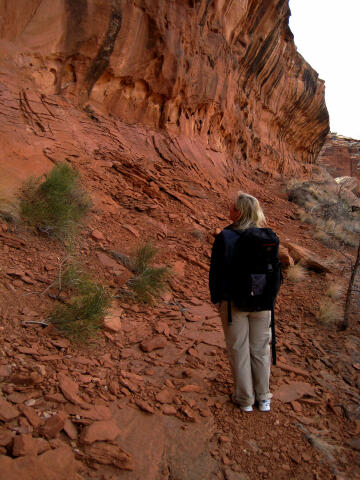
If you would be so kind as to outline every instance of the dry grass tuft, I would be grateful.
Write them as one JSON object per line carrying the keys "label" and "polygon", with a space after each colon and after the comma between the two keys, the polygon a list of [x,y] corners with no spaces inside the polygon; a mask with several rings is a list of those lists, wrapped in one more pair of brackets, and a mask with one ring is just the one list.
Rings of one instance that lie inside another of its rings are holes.
{"label": "dry grass tuft", "polygon": [[337,300],[341,298],[343,294],[344,290],[342,286],[336,283],[333,283],[329,285],[327,291],[326,290],[326,295],[333,300]]}
{"label": "dry grass tuft", "polygon": [[327,326],[331,326],[341,319],[342,311],[340,307],[335,303],[328,298],[324,298],[321,302],[316,317],[320,323]]}
{"label": "dry grass tuft", "polygon": [[289,266],[286,272],[287,279],[292,282],[295,283],[305,280],[307,275],[307,271],[305,267],[299,263]]}

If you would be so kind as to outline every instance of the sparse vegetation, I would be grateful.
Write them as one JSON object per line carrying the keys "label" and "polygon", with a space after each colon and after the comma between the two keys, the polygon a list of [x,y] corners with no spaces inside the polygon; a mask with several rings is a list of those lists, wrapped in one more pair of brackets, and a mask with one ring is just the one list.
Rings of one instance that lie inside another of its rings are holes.
{"label": "sparse vegetation", "polygon": [[0,194],[0,219],[2,219],[6,222],[12,224],[16,224],[19,219],[19,215],[18,210],[16,203],[3,197]]}
{"label": "sparse vegetation", "polygon": [[129,290],[122,289],[119,296],[120,298],[124,295],[131,296],[136,302],[143,303],[153,304],[160,294],[167,290],[167,281],[169,277],[170,271],[169,267],[165,266],[154,266],[153,263],[157,250],[151,243],[147,242],[139,246],[130,256],[114,251],[109,252],[116,258],[122,262],[124,266],[134,273],[134,276],[128,281],[127,286]]}
{"label": "sparse vegetation", "polygon": [[22,217],[31,225],[37,228],[41,231],[57,237],[63,240],[67,240],[73,237],[78,227],[79,222],[89,210],[91,205],[89,197],[80,184],[80,177],[78,171],[65,162],[55,166],[47,176],[45,180],[41,182],[41,177],[31,178],[24,184],[20,198],[20,209]]}
{"label": "sparse vegetation", "polygon": [[335,283],[333,283],[329,285],[326,292],[326,295],[333,300],[337,300],[340,299],[343,293],[343,289],[342,285]]}
{"label": "sparse vegetation", "polygon": [[[56,306],[49,316],[49,321],[55,325],[58,330],[73,341],[78,343],[82,343],[87,341],[96,335],[97,331],[102,327],[102,321],[111,305],[111,296],[105,287],[92,281],[88,275],[76,264],[70,264],[58,279],[59,296],[62,300],[64,304]],[[66,292],[64,301],[64,294],[60,297],[60,293]]]}
{"label": "sparse vegetation", "polygon": [[149,243],[144,244],[139,246],[132,256],[135,275],[129,280],[128,284],[136,301],[143,303],[148,303],[152,304],[160,294],[166,291],[167,287],[167,281],[170,271],[168,266],[154,266],[153,261],[157,251],[155,247]]}
{"label": "sparse vegetation", "polygon": [[[347,188],[345,182],[336,182],[324,167],[318,167],[316,175],[312,181],[293,181],[288,184],[288,199],[300,205],[299,214],[299,220],[314,225],[315,229],[314,237],[321,241],[330,248],[337,250],[344,257],[348,260],[351,272],[345,300],[344,317],[341,328],[346,329],[349,323],[352,293],[359,264],[360,206],[359,199]],[[345,247],[357,247],[358,249],[355,263]]]}
{"label": "sparse vegetation", "polygon": [[319,322],[327,326],[331,326],[340,320],[342,315],[342,310],[338,305],[328,298],[324,298],[321,302],[316,316]]}
{"label": "sparse vegetation", "polygon": [[299,263],[296,264],[292,265],[291,264],[288,268],[286,272],[287,279],[292,282],[296,283],[302,281],[306,278],[307,274],[307,271],[305,267]]}
{"label": "sparse vegetation", "polygon": [[191,235],[197,239],[203,242],[205,237],[204,232],[200,230],[193,230],[192,232],[191,230]]}
{"label": "sparse vegetation", "polygon": [[299,215],[300,220],[306,223],[315,225],[316,229],[315,237],[331,248],[338,248],[342,245],[352,246],[356,246],[357,242],[357,238],[360,231],[360,219],[359,212],[354,206],[358,201],[355,196],[341,185],[337,184],[325,169],[318,167],[319,174],[311,181],[292,181],[288,186],[288,194],[289,200],[298,204],[301,208]]}

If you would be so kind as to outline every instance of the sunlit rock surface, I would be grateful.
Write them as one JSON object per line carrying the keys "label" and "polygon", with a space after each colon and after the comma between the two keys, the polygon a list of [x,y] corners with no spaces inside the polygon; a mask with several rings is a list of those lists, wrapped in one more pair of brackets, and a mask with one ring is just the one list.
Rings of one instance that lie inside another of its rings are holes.
{"label": "sunlit rock surface", "polygon": [[[319,156],[319,162],[328,167],[333,177],[351,177],[352,184],[350,189],[356,193],[360,193],[360,140],[331,133],[328,136]],[[348,180],[347,184],[350,188],[350,183]],[[355,185],[357,181],[357,189]]]}
{"label": "sunlit rock surface", "polygon": [[[0,42],[2,81],[8,68],[31,80],[42,95],[62,95],[72,103],[107,114],[111,114],[128,123],[140,123],[156,129],[165,129],[172,135],[185,135],[198,139],[213,151],[229,153],[237,164],[250,162],[274,173],[295,173],[307,168],[303,165],[314,161],[328,133],[328,115],[324,100],[324,82],[297,52],[288,25],[289,9],[287,0],[260,2],[256,0],[179,1],[147,0],[56,0],[0,0]],[[26,107],[26,98],[19,92],[14,105]],[[34,123],[33,127],[42,136],[41,128]]]}

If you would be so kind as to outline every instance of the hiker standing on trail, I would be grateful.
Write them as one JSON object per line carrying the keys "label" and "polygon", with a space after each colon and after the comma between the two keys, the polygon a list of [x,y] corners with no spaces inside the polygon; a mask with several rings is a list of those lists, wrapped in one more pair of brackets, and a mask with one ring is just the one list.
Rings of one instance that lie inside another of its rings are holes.
{"label": "hiker standing on trail", "polygon": [[260,411],[269,411],[271,395],[269,388],[271,323],[273,336],[273,360],[276,364],[274,325],[274,305],[281,281],[281,266],[278,255],[279,239],[270,228],[265,228],[266,220],[258,200],[254,197],[239,191],[230,210],[230,219],[234,222],[215,237],[212,252],[209,279],[211,301],[219,307],[229,358],[234,380],[234,392],[231,397],[233,402],[239,405],[244,412],[251,412],[256,400]]}

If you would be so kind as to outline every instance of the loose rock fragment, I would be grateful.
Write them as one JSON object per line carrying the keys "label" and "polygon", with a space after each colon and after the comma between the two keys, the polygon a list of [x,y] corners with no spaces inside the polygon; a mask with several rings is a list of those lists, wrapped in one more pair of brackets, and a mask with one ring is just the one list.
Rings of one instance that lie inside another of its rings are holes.
{"label": "loose rock fragment", "polygon": [[154,350],[163,348],[167,345],[167,341],[165,337],[163,336],[158,336],[145,340],[141,343],[140,348],[145,352],[151,352]]}
{"label": "loose rock fragment", "polygon": [[77,440],[78,436],[78,432],[75,425],[68,419],[66,419],[64,425],[63,429],[70,439],[75,440]]}
{"label": "loose rock fragment", "polygon": [[87,447],[85,451],[91,460],[98,463],[108,465],[113,465],[120,469],[133,471],[134,467],[133,460],[131,455],[116,445],[101,442],[97,442],[92,445]]}
{"label": "loose rock fragment", "polygon": [[1,396],[0,397],[0,420],[7,422],[19,416],[20,412],[8,402]]}
{"label": "loose rock fragment", "polygon": [[176,395],[176,391],[168,388],[163,388],[161,391],[156,394],[156,400],[163,404],[169,404],[173,402]]}
{"label": "loose rock fragment", "polygon": [[162,413],[166,415],[176,415],[177,413],[177,409],[172,405],[163,405],[162,408]]}
{"label": "loose rock fragment", "polygon": [[100,421],[96,422],[89,426],[85,427],[82,433],[80,438],[81,442],[87,444],[91,444],[98,441],[113,441],[120,434],[120,430],[114,421]]}
{"label": "loose rock fragment", "polygon": [[28,406],[24,405],[19,405],[19,409],[25,416],[32,426],[36,428],[40,426],[43,422],[43,421],[38,415],[34,409]]}
{"label": "loose rock fragment", "polygon": [[182,392],[199,392],[201,391],[201,387],[197,385],[189,385],[191,384],[181,387],[180,390]]}
{"label": "loose rock fragment", "polygon": [[147,403],[142,400],[139,399],[135,401],[135,403],[140,409],[144,411],[152,414],[155,413],[155,410]]}
{"label": "loose rock fragment", "polygon": [[77,383],[76,383],[68,376],[62,373],[60,373],[56,376],[58,376],[59,385],[62,392],[65,398],[75,404],[76,404],[80,405],[84,403],[82,399],[79,397],[78,392],[79,387]]}
{"label": "loose rock fragment", "polygon": [[67,417],[67,413],[63,411],[62,411],[57,414],[53,416],[46,420],[45,424],[40,428],[40,433],[44,436],[49,439],[55,437],[64,427],[65,421]]}
{"label": "loose rock fragment", "polygon": [[38,455],[38,445],[36,439],[31,436],[33,435],[27,434],[22,434],[15,437],[14,439],[12,452],[15,457],[26,455]]}

